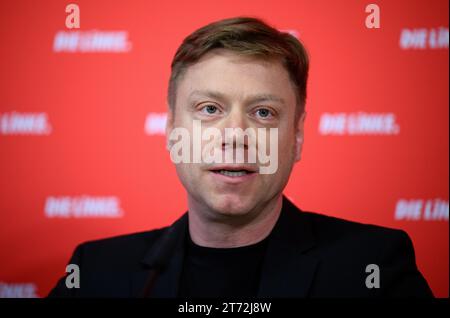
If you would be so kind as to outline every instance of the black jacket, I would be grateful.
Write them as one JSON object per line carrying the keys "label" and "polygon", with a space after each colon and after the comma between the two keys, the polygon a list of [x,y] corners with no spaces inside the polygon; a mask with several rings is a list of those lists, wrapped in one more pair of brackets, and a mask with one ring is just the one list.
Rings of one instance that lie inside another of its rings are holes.
{"label": "black jacket", "polygon": [[[404,231],[357,223],[309,212],[302,212],[284,197],[282,211],[271,235],[262,269],[258,297],[433,297],[432,293],[426,281],[417,268],[412,242]],[[141,297],[146,294],[155,297],[176,297],[183,265],[184,245],[188,222],[187,213],[169,227],[151,231],[84,243],[77,247],[70,261],[71,264],[77,264],[80,269],[80,288],[67,289],[64,276],[50,293],[48,297]],[[379,288],[367,288],[365,279],[374,272],[366,272],[366,267],[370,264],[377,264],[380,273]]]}

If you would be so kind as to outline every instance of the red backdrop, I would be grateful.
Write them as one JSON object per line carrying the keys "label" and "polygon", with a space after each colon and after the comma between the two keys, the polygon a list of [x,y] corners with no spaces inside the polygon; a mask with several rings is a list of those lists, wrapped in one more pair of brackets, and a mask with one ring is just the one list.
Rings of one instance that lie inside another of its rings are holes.
{"label": "red backdrop", "polygon": [[186,210],[186,197],[165,148],[163,133],[166,91],[172,57],[184,37],[202,25],[219,19],[240,15],[258,16],[281,30],[287,30],[303,39],[311,56],[311,69],[308,93],[304,152],[302,160],[295,168],[285,192],[300,208],[357,221],[404,229],[410,234],[415,246],[418,265],[437,296],[448,297],[449,247],[448,209],[449,177],[449,110],[448,1],[375,1],[380,10],[380,28],[366,28],[366,1],[235,0],[211,1],[76,1],[80,10],[80,29],[68,29],[65,24],[68,1],[9,1],[0,2],[0,297],[43,297],[64,272],[64,267],[76,245],[83,241],[156,228],[170,224]]}

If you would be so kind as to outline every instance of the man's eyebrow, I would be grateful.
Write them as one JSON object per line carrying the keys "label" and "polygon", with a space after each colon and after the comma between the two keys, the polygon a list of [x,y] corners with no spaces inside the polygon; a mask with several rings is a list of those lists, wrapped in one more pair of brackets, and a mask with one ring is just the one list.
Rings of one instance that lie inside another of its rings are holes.
{"label": "man's eyebrow", "polygon": [[222,100],[226,100],[226,99],[225,95],[219,92],[208,90],[195,90],[191,92],[188,97],[190,99],[195,96],[207,97],[210,98]]}
{"label": "man's eyebrow", "polygon": [[249,99],[252,103],[256,103],[268,101],[277,102],[281,104],[285,105],[286,103],[284,99],[276,95],[270,94],[258,94],[254,95],[250,95]]}
{"label": "man's eyebrow", "polygon": [[[247,98],[247,102],[250,103],[256,103],[268,101],[276,102],[280,103],[284,105],[286,104],[285,100],[279,96],[272,94],[263,93],[259,94],[249,95]],[[227,99],[226,95],[220,92],[209,90],[193,90],[189,95],[189,99],[190,99],[194,96],[200,96],[217,99],[219,100],[226,101]]]}

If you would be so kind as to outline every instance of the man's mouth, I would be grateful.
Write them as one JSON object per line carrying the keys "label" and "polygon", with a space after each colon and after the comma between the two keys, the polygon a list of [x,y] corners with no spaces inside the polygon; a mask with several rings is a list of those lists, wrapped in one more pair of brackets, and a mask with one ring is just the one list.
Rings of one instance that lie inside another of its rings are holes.
{"label": "man's mouth", "polygon": [[216,173],[231,177],[237,177],[244,176],[251,173],[255,173],[245,170],[231,171],[233,170],[213,170],[214,173]]}
{"label": "man's mouth", "polygon": [[230,177],[240,177],[256,173],[256,170],[252,167],[216,167],[210,170],[210,171],[216,174],[218,174]]}

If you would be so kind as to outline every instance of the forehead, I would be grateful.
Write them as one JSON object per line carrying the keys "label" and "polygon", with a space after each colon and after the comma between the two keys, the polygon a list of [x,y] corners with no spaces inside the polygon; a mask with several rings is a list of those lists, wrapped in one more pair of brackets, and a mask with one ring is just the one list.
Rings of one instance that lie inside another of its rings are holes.
{"label": "forehead", "polygon": [[283,66],[281,61],[275,59],[265,60],[251,56],[244,56],[228,50],[222,49],[217,49],[207,53],[196,63],[188,67],[178,84],[177,94],[179,102],[183,102],[194,96],[199,97],[198,91],[209,91],[220,92],[221,94],[230,98],[243,99],[249,96],[270,96],[283,100],[286,104],[295,103],[295,92],[287,71]]}

